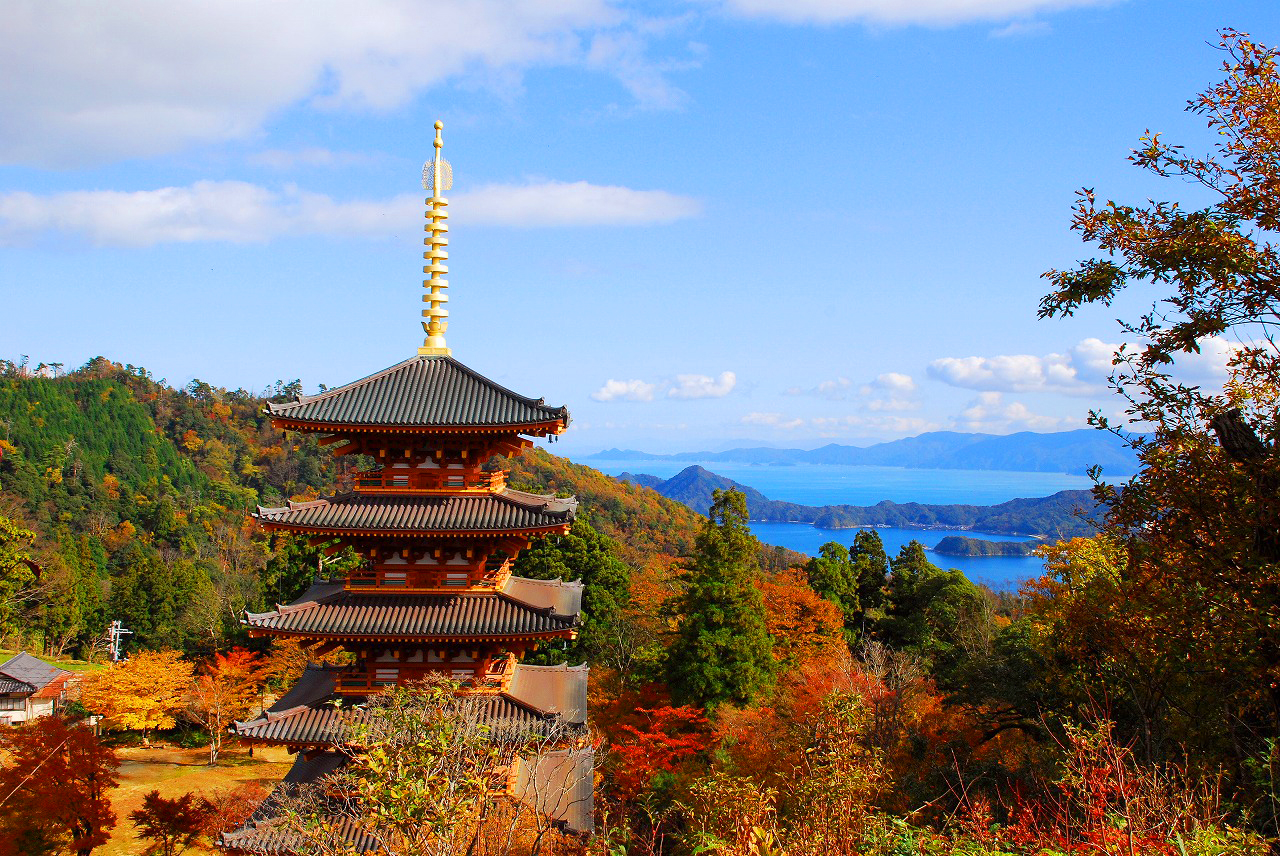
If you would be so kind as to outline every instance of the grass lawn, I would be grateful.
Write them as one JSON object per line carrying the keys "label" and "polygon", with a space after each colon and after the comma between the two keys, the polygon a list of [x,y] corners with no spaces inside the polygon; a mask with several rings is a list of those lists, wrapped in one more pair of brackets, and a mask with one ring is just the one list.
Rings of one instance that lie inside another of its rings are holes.
{"label": "grass lawn", "polygon": [[[144,852],[144,843],[135,838],[133,825],[128,818],[130,812],[140,808],[144,795],[155,789],[165,798],[174,798],[189,792],[205,794],[232,788],[245,782],[257,782],[268,790],[282,778],[292,764],[292,757],[283,747],[256,747],[252,760],[244,747],[224,750],[216,767],[207,767],[207,749],[154,748],[148,749],[136,747],[117,750],[122,763],[119,769],[120,784],[111,795],[117,823],[110,842],[94,851],[94,856],[131,856]],[[186,852],[216,852],[194,848]]]}

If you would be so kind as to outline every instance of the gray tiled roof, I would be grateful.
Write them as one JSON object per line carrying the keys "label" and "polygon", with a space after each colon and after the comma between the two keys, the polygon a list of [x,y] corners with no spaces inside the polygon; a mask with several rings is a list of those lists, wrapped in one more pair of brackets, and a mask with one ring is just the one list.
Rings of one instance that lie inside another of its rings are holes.
{"label": "gray tiled roof", "polygon": [[48,664],[29,654],[22,652],[0,665],[0,675],[21,682],[31,685],[36,690],[45,687],[59,677],[71,673]]}
{"label": "gray tiled roof", "polygon": [[246,613],[248,628],[303,636],[377,639],[410,637],[426,640],[444,638],[496,639],[514,637],[544,637],[562,635],[578,627],[578,615],[560,615],[549,609],[538,609],[494,591],[460,592],[456,594],[385,594],[347,591],[339,584],[324,583],[314,586],[294,603],[266,613]]}
{"label": "gray tiled roof", "polygon": [[[281,782],[241,828],[219,835],[219,846],[230,851],[263,854],[295,854],[304,843],[279,824],[280,800],[298,785],[312,783],[339,770],[346,763],[346,756],[337,753],[323,752],[308,759],[305,752],[299,754],[294,764]],[[349,842],[356,853],[370,852],[377,849],[377,842],[350,819],[341,819],[333,831],[339,839]]]}
{"label": "gray tiled roof", "polygon": [[370,530],[411,533],[444,532],[506,532],[562,526],[572,522],[578,505],[576,499],[542,496],[508,489],[494,494],[450,496],[361,495],[353,493],[307,502],[293,503],[281,508],[258,508],[257,519],[265,524],[304,530],[350,531]]}
{"label": "gray tiled roof", "polygon": [[450,357],[436,356],[416,356],[365,378],[315,396],[300,396],[296,401],[267,405],[267,412],[274,417],[313,423],[319,426],[415,426],[427,427],[472,426],[499,427],[561,422],[568,425],[569,413],[564,407],[549,407],[540,399],[526,398],[504,388]]}
{"label": "gray tiled roof", "polygon": [[29,683],[0,675],[0,694],[20,694],[29,695],[35,693],[37,688]]}
{"label": "gray tiled roof", "polygon": [[[487,727],[492,738],[502,742],[553,737],[563,728],[568,736],[578,736],[586,722],[587,667],[543,666],[516,665],[509,691],[502,694],[479,694],[463,697],[477,705],[478,722]],[[342,715],[333,705],[336,668],[310,665],[295,686],[263,714],[253,720],[234,723],[231,732],[248,739],[298,745],[329,745],[341,739]]]}

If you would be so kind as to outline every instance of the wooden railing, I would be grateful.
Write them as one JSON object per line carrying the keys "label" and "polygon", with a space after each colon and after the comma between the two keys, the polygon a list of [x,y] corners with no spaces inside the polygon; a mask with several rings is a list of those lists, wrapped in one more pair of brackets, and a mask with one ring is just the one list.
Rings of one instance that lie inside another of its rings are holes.
{"label": "wooden railing", "polygon": [[[483,663],[465,664],[461,663],[413,664],[374,663],[372,672],[349,672],[341,674],[337,679],[336,688],[339,693],[354,694],[370,694],[398,685],[421,679],[433,674],[449,676],[458,681],[462,690],[485,692],[497,692],[503,690],[509,682],[513,667],[509,658],[504,657],[490,664],[483,675],[475,675],[475,670],[483,667]],[[472,673],[466,676],[459,673],[468,671]]]}
{"label": "wooden railing", "polygon": [[493,492],[505,487],[505,473],[501,471],[487,472],[441,469],[389,469],[364,472],[355,474],[355,488],[360,493],[402,492],[406,491],[448,493],[467,492]]}

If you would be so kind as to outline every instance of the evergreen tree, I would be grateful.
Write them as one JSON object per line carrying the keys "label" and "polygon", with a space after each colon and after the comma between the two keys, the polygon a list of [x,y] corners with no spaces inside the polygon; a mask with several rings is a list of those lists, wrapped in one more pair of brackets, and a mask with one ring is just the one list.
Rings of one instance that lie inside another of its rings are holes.
{"label": "evergreen tree", "polygon": [[891,561],[892,570],[886,596],[885,618],[877,623],[877,634],[891,646],[931,656],[947,652],[954,645],[956,629],[980,608],[982,597],[978,589],[958,570],[944,571],[929,562],[922,545],[914,540],[901,548],[898,556]]}
{"label": "evergreen tree", "polygon": [[669,683],[675,696],[681,701],[711,708],[723,702],[748,703],[770,685],[773,675],[772,641],[767,631],[762,596],[754,581],[758,543],[748,530],[745,496],[739,491],[716,491],[702,531],[697,538],[691,563],[683,578],[683,592],[675,602],[679,616],[678,635],[668,654]]}
{"label": "evergreen tree", "polygon": [[548,663],[579,662],[591,659],[620,616],[622,608],[630,601],[630,569],[614,555],[615,544],[591,527],[583,518],[577,518],[569,533],[563,536],[550,536],[539,539],[517,557],[513,570],[514,575],[536,579],[580,580],[584,583],[583,602],[583,626],[577,639],[561,647],[552,642],[540,652]]}

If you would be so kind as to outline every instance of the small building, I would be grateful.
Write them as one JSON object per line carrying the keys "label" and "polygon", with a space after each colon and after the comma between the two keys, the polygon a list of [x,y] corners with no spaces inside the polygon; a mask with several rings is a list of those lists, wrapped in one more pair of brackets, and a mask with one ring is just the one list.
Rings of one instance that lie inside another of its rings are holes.
{"label": "small building", "polygon": [[18,654],[0,665],[0,725],[14,725],[36,718],[53,714],[65,701],[68,682],[74,677],[74,673],[55,667],[24,652]]}

